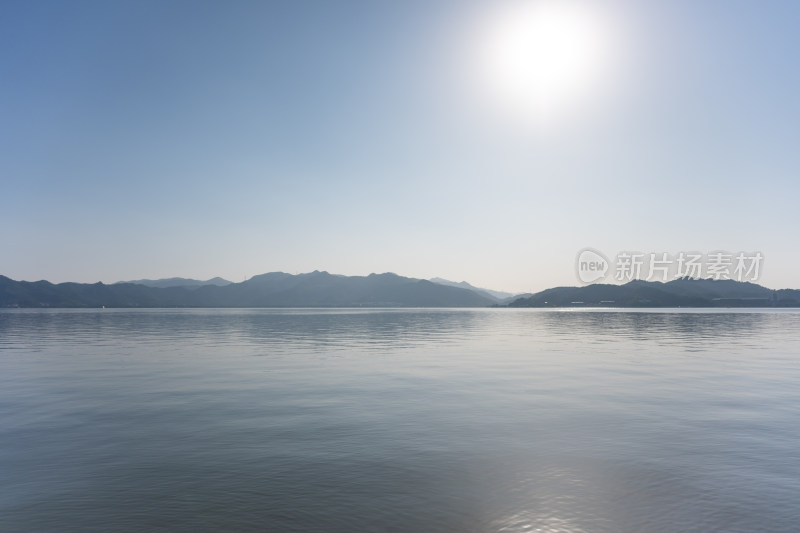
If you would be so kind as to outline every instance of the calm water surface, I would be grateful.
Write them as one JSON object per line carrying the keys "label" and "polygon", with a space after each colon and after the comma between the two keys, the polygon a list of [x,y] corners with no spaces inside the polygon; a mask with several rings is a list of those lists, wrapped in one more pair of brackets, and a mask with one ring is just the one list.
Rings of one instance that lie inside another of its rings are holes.
{"label": "calm water surface", "polygon": [[486,310],[0,310],[0,531],[206,531],[353,532],[800,532],[800,313],[792,311],[678,312]]}

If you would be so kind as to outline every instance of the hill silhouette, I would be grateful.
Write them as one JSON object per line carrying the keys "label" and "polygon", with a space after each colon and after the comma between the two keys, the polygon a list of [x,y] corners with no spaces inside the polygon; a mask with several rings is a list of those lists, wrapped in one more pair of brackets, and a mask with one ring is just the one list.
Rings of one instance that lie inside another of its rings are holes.
{"label": "hill silhouette", "polygon": [[[0,307],[122,307],[126,308],[171,307],[475,307],[502,306],[505,302],[479,289],[446,285],[426,280],[405,277],[390,273],[350,276],[336,275],[323,271],[294,275],[281,272],[273,272],[255,276],[241,283],[216,284],[208,283],[172,286],[169,279],[166,286],[153,286],[137,283],[94,284],[35,282],[16,281],[0,275]],[[623,285],[595,284],[579,287],[558,287],[517,298],[509,303],[509,307],[800,307],[800,290],[772,290],[756,284],[729,280],[680,279],[667,282],[632,281]]]}
{"label": "hill silhouette", "polygon": [[153,287],[136,283],[94,284],[65,283],[55,284],[46,281],[24,282],[0,276],[0,307],[277,307],[485,307],[495,303],[494,299],[463,288],[445,286],[425,280],[404,277],[391,273],[351,276],[333,275],[327,272],[314,271],[310,273],[295,275],[277,272],[255,276],[244,282],[219,285]]}
{"label": "hill silhouette", "polygon": [[788,289],[772,290],[756,284],[731,280],[717,280],[682,278],[664,283],[635,280],[622,285],[602,284],[593,284],[581,287],[558,287],[545,290],[525,298],[519,298],[510,303],[508,307],[593,307],[597,306],[614,307],[765,307],[780,306],[789,307],[800,306],[800,291]]}

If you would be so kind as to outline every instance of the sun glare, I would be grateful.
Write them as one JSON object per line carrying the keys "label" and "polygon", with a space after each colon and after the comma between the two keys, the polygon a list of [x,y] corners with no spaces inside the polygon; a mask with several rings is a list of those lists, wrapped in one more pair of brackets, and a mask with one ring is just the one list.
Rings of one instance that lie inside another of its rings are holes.
{"label": "sun glare", "polygon": [[498,103],[513,113],[543,117],[560,112],[592,89],[601,72],[604,60],[606,39],[599,20],[585,7],[565,2],[540,2],[514,5],[501,10],[490,19],[481,50],[482,77]]}

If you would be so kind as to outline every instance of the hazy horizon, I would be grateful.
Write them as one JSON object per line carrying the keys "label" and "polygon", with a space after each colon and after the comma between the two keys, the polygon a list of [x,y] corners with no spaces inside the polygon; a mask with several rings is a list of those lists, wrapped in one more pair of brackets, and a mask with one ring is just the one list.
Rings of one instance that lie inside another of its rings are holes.
{"label": "hazy horizon", "polygon": [[[437,276],[422,277],[408,276],[400,272],[389,271],[385,272],[372,272],[365,274],[353,274],[337,272],[331,272],[324,269],[317,269],[307,272],[294,272],[274,271],[257,273],[238,280],[227,278],[223,276],[214,276],[207,278],[195,278],[179,275],[160,278],[140,278],[110,281],[97,280],[93,282],[77,282],[90,284],[100,282],[109,285],[117,283],[133,283],[143,281],[162,281],[174,279],[183,279],[204,282],[220,279],[232,283],[241,283],[260,275],[274,273],[282,273],[294,275],[310,274],[316,272],[326,272],[334,276],[357,277],[363,277],[371,275],[392,274],[407,278],[431,281],[435,283],[439,280],[453,284],[457,284],[465,282],[471,285],[474,289],[494,292],[507,293],[511,296],[542,292],[540,291],[560,287],[579,287],[588,285],[577,280],[568,281],[561,285],[555,285],[534,290],[512,291],[506,291],[490,286],[484,286],[473,283],[468,280],[462,280],[448,279]],[[766,285],[759,280],[754,281],[744,280],[764,287],[771,290],[789,289],[794,291],[798,287],[778,287]],[[68,282],[74,282],[74,280],[55,281],[51,280],[17,279],[15,281],[33,282],[46,281],[56,284]],[[597,282],[610,285],[622,285],[629,282],[616,280],[612,278]],[[637,280],[640,281],[651,281],[665,283],[674,280],[670,279],[666,281],[656,280]],[[699,280],[710,280],[714,278],[692,278]]]}
{"label": "hazy horizon", "polygon": [[[629,0],[550,2],[444,1],[391,3],[257,2],[4,2],[0,9],[0,174],[4,191],[0,212],[0,274],[19,280],[88,283],[177,276],[204,280],[217,276],[236,282],[260,273],[326,271],[350,275],[390,272],[422,279],[438,277],[515,294],[575,283],[575,253],[588,246],[612,255],[625,250],[677,253],[684,250],[761,252],[765,258],[759,284],[772,288],[800,288],[796,242],[800,131],[800,34],[796,30],[800,3],[636,2]],[[509,37],[527,30],[564,46],[548,58]]]}

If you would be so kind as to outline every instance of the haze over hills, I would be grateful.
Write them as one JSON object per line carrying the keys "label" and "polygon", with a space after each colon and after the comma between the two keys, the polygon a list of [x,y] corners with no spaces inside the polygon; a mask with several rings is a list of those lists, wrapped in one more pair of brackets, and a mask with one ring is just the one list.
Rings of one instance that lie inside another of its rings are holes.
{"label": "haze over hills", "polygon": [[137,283],[93,284],[63,283],[55,285],[46,281],[30,282],[15,281],[0,275],[0,307],[277,307],[485,307],[497,303],[494,299],[467,289],[442,285],[425,280],[404,277],[391,273],[351,276],[333,275],[327,272],[314,271],[310,273],[294,275],[281,272],[276,272],[255,276],[244,282],[219,285],[153,287]]}
{"label": "haze over hills", "polygon": [[[531,295],[523,295],[507,299],[499,299],[485,290],[476,288],[464,282],[445,284],[388,273],[363,276],[334,275],[323,271],[294,275],[281,272],[274,272],[255,276],[241,283],[233,283],[217,278],[205,282],[180,278],[164,280],[140,280],[163,285],[154,286],[141,283],[89,284],[15,281],[0,275],[0,307],[314,307],[502,307],[615,307],[800,307],[800,290],[772,290],[756,284],[731,280],[681,279],[665,282],[632,281],[623,285],[596,284],[580,287],[556,287]],[[197,283],[171,285],[191,280]]]}
{"label": "haze over hills", "polygon": [[145,279],[115,282],[115,285],[125,283],[143,285],[151,287],[163,288],[174,287],[197,287],[207,285],[225,286],[233,283],[220,277],[216,277],[204,281],[193,279],[176,277],[153,280]]}
{"label": "haze over hills", "polygon": [[476,292],[483,293],[499,301],[501,301],[509,298],[523,296],[520,294],[515,294],[502,291],[498,291],[490,289],[476,287],[465,281],[457,282],[452,281],[437,277],[435,277],[430,279],[430,281],[436,283],[444,285],[459,287],[471,290]]}

